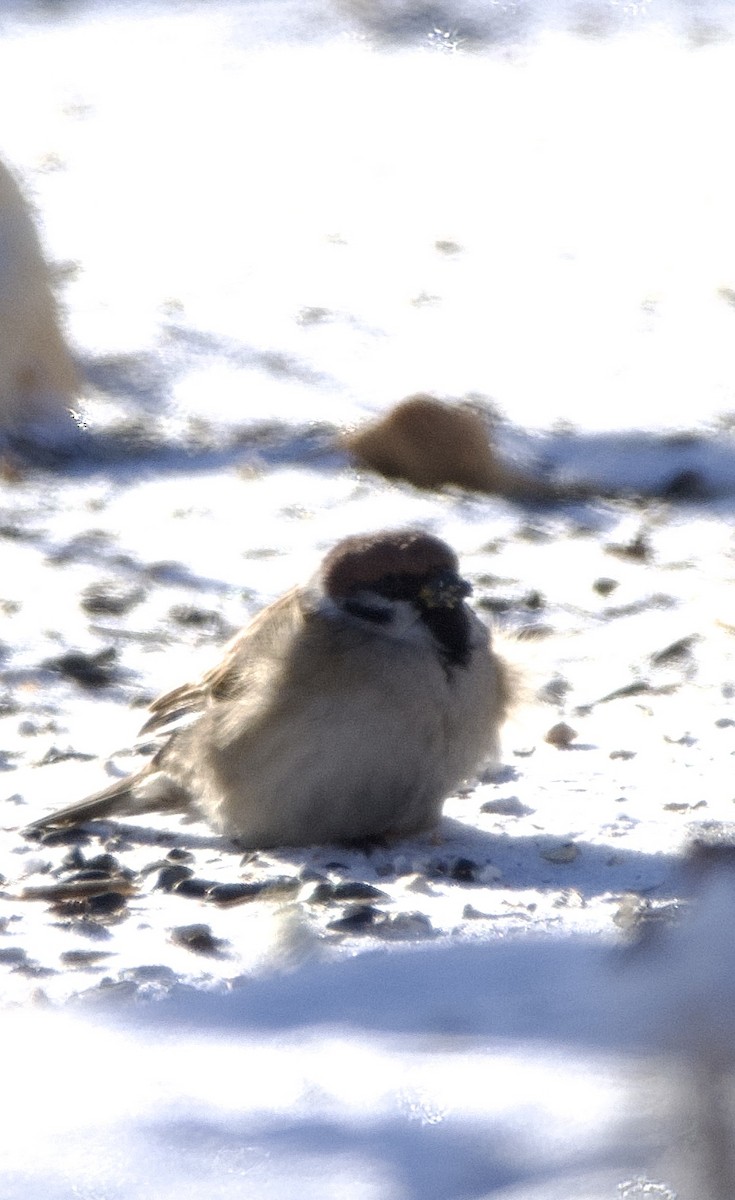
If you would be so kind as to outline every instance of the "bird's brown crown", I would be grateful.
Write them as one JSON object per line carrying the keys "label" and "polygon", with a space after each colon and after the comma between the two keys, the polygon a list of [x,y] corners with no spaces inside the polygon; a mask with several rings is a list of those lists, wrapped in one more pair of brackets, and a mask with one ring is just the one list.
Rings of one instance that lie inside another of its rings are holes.
{"label": "bird's brown crown", "polygon": [[456,572],[458,565],[457,557],[448,545],[438,538],[419,530],[404,530],[352,536],[341,540],[324,558],[322,576],[325,592],[334,597],[348,596],[363,587],[372,585],[387,576],[406,576],[427,577],[445,570]]}

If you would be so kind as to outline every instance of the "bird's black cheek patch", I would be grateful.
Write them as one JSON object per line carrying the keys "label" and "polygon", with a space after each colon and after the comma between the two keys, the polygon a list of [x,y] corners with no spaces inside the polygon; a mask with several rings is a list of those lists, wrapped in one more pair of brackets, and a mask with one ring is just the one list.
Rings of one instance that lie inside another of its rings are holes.
{"label": "bird's black cheek patch", "polygon": [[470,617],[465,607],[460,604],[453,607],[434,607],[422,609],[422,619],[430,630],[438,644],[445,663],[450,666],[465,666],[469,660],[470,652]]}
{"label": "bird's black cheek patch", "polygon": [[366,601],[350,598],[343,602],[344,609],[353,616],[376,624],[383,625],[390,623],[392,616],[391,612],[383,606],[373,605]]}

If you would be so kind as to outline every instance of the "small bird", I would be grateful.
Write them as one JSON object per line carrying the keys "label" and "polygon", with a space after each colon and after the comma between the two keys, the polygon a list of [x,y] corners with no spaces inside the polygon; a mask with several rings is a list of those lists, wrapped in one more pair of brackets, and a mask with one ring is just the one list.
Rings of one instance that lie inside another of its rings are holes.
{"label": "small bird", "polygon": [[368,840],[412,834],[435,826],[445,799],[487,759],[496,756],[499,729],[513,695],[513,672],[492,647],[491,632],[466,602],[472,586],[459,576],[457,556],[444,541],[423,531],[410,529],[347,537],[333,547],[310,583],[293,589],[266,608],[230,642],[220,663],[196,682],[185,684],[155,700],[142,733],[169,733],[166,741],[142,770],[81,801],[39,820],[34,829],[118,815],[172,810],[202,817],[216,830],[249,848]]}

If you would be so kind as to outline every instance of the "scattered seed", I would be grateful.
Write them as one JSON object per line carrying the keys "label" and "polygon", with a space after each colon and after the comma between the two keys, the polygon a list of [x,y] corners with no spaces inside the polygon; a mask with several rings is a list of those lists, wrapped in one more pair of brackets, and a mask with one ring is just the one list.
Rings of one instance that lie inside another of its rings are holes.
{"label": "scattered seed", "polygon": [[64,882],[68,883],[74,883],[80,881],[98,881],[103,880],[108,884],[112,873],[108,870],[101,870],[96,868],[87,867],[69,874]]}
{"label": "scattered seed", "polygon": [[449,876],[454,880],[461,883],[471,883],[475,882],[478,868],[478,864],[470,859],[462,857],[456,860],[452,865],[449,872]]}
{"label": "scattered seed", "polygon": [[618,557],[640,562],[648,561],[651,557],[651,550],[650,541],[642,529],[629,543],[623,544],[610,543],[604,547],[607,552]]}
{"label": "scattered seed", "polygon": [[[37,899],[53,902],[68,900],[78,900],[96,898],[111,892],[111,881],[108,876],[100,879],[88,880],[81,880],[44,885],[34,885],[24,888],[20,895],[22,899],[33,900]],[[128,880],[120,878],[114,880],[115,892],[122,897],[133,894],[135,888]]]}
{"label": "scattered seed", "polygon": [[356,905],[348,907],[344,912],[343,916],[328,923],[327,928],[336,932],[349,933],[360,932],[374,927],[385,920],[385,914],[370,905]]}
{"label": "scattered seed", "polygon": [[671,476],[661,487],[661,495],[669,499],[686,500],[701,500],[711,496],[711,491],[701,473],[692,469],[683,469],[671,475]]}
{"label": "scattered seed", "polygon": [[76,751],[71,748],[62,750],[55,746],[53,746],[48,749],[43,757],[34,765],[39,766],[50,765],[70,760],[87,761],[93,760],[96,756],[93,754]]}
{"label": "scattered seed", "polygon": [[67,844],[82,845],[88,844],[91,840],[91,835],[76,825],[75,827],[63,827],[41,831],[30,827],[24,831],[24,836],[30,840],[37,840],[45,846],[50,846]]}
{"label": "scattered seed", "polygon": [[685,812],[707,807],[707,802],[702,799],[695,803],[689,802],[668,802],[663,805],[664,811],[679,812]]}
{"label": "scattered seed", "polygon": [[202,898],[207,896],[216,885],[214,881],[188,877],[182,879],[172,890],[176,895],[180,895],[191,898]]}
{"label": "scattered seed", "polygon": [[173,892],[182,881],[191,877],[194,873],[193,869],[181,863],[173,863],[163,867],[159,872],[154,888],[169,892]]}
{"label": "scattered seed", "polygon": [[607,703],[613,700],[626,698],[642,694],[647,694],[654,691],[649,682],[645,680],[637,680],[613,690],[600,698],[595,703],[600,704]]}
{"label": "scattered seed", "polygon": [[12,966],[16,966],[27,963],[27,951],[19,947],[4,947],[0,949],[0,964]]}
{"label": "scattered seed", "polygon": [[216,955],[221,953],[223,947],[227,944],[225,940],[214,936],[209,925],[203,924],[193,924],[173,928],[170,932],[170,940],[175,944],[183,947],[197,954],[210,955]]}
{"label": "scattered seed", "polygon": [[121,867],[118,859],[114,855],[107,853],[94,856],[86,861],[86,867],[106,871],[110,874],[115,873],[121,873],[127,875],[132,878],[134,873],[128,869]]}
{"label": "scattered seed", "polygon": [[327,881],[317,885],[310,898],[311,902],[322,903],[353,901],[385,900],[389,899],[389,895],[370,883],[358,881],[348,881],[334,884]]}
{"label": "scattered seed", "polygon": [[208,899],[221,906],[225,906],[250,901],[261,895],[265,888],[265,884],[261,882],[242,882],[238,883],[219,883],[212,887],[208,894]]}
{"label": "scattered seed", "polygon": [[44,660],[40,666],[74,680],[82,686],[94,689],[108,686],[114,682],[118,676],[116,648],[110,646],[93,653],[86,653],[79,651],[70,651],[60,656]]}
{"label": "scattered seed", "polygon": [[182,626],[195,628],[210,627],[220,623],[220,618],[217,612],[204,609],[194,605],[184,604],[171,606],[168,616],[171,620]]}
{"label": "scattered seed", "polygon": [[83,968],[93,966],[110,956],[110,952],[95,950],[85,950],[75,949],[73,950],[63,951],[60,955],[60,960],[65,966],[69,966],[75,968]]}
{"label": "scattered seed", "polygon": [[388,915],[378,926],[378,931],[381,937],[403,939],[434,936],[436,932],[429,919],[426,915],[420,912],[406,912]]}
{"label": "scattered seed", "polygon": [[84,611],[92,615],[108,614],[113,615],[121,615],[127,612],[142,601],[145,597],[145,591],[139,587],[127,587],[114,581],[90,584],[83,592],[80,601],[80,605]]}
{"label": "scattered seed", "polygon": [[172,862],[187,863],[193,862],[195,857],[193,853],[182,848],[172,848],[168,853],[166,857]]}
{"label": "scattered seed", "polygon": [[699,640],[698,635],[693,634],[678,639],[660,650],[655,652],[650,655],[650,662],[654,665],[659,666],[674,662],[688,655],[691,650],[693,645]]}
{"label": "scattered seed", "polygon": [[559,722],[550,728],[547,732],[544,739],[547,743],[555,746],[560,749],[568,748],[578,735],[576,730],[564,722]]}
{"label": "scattered seed", "polygon": [[471,904],[466,904],[463,909],[462,916],[464,920],[489,919],[491,915],[483,912],[477,909]]}
{"label": "scattered seed", "polygon": [[534,810],[522,804],[520,800],[517,796],[509,796],[488,801],[482,804],[480,808],[480,812],[498,815],[520,817],[533,812]]}
{"label": "scattered seed", "polygon": [[567,864],[573,862],[578,856],[580,852],[578,846],[573,842],[565,842],[556,846],[540,851],[541,857],[550,863],[559,864]]}
{"label": "scattered seed", "polygon": [[62,871],[73,870],[78,870],[90,865],[84,856],[79,846],[77,844],[73,849],[68,852],[61,861],[60,868]]}
{"label": "scattered seed", "polygon": [[118,913],[125,908],[127,896],[131,894],[131,890],[124,893],[118,888],[118,881],[115,881],[116,890],[91,897],[87,903],[87,910],[89,914],[99,916]]}

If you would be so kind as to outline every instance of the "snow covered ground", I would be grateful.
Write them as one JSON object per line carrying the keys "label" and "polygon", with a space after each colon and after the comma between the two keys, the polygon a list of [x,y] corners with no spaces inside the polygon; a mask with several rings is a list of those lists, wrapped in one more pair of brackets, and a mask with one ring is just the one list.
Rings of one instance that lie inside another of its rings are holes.
{"label": "snow covered ground", "polygon": [[[0,770],[2,779],[0,953],[6,1095],[4,1198],[353,1197],[363,1200],[728,1200],[733,1195],[731,865],[686,869],[689,844],[732,841],[735,666],[733,635],[735,180],[727,136],[735,52],[730,5],[639,3],[258,3],[6,4],[0,17],[1,156],[22,174],[58,275],[71,340],[88,382],[65,452],[0,480]],[[418,521],[457,548],[479,607],[504,630],[519,631],[529,694],[506,731],[502,764],[447,803],[439,835],[362,853],[333,846],[244,856],[204,827],[157,817],[39,842],[22,834],[30,820],[139,765],[135,736],[150,698],[210,665],[233,630],[312,567],[344,533]],[[452,493],[432,496],[355,471],[335,444],[337,433],[416,390],[486,401],[504,451],[551,474],[669,496],[538,508]],[[44,892],[77,881],[82,871],[101,891],[82,902]],[[574,731],[566,748],[544,738],[562,720]]]}

